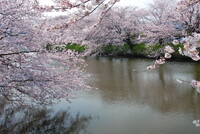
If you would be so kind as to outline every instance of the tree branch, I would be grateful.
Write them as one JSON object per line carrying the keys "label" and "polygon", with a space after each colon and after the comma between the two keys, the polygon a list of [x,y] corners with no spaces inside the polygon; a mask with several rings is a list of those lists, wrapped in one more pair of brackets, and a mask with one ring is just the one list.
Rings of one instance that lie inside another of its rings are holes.
{"label": "tree branch", "polygon": [[3,56],[15,55],[29,53],[36,53],[40,51],[37,50],[34,50],[30,51],[24,51],[16,52],[4,53],[0,54],[0,57]]}

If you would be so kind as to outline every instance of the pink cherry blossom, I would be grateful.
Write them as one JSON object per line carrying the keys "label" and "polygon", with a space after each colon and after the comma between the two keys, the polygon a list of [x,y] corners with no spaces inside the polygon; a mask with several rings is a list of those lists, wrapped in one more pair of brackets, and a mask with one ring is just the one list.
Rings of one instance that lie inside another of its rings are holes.
{"label": "pink cherry blossom", "polygon": [[190,35],[192,33],[199,32],[200,29],[199,24],[200,26],[199,17],[199,0],[182,0],[180,1],[179,1],[176,7],[177,12],[176,16],[176,20],[180,22],[184,25],[184,29],[183,33],[187,35]]}
{"label": "pink cherry blossom", "polygon": [[166,46],[164,50],[165,50],[165,52],[169,53],[173,53],[174,51],[172,47],[170,46]]}
{"label": "pink cherry blossom", "polygon": [[151,65],[147,67],[147,70],[152,70],[156,68],[156,65]]}
{"label": "pink cherry blossom", "polygon": [[160,60],[156,60],[155,65],[165,64],[163,63],[165,63],[165,59],[163,58],[158,59]]}
{"label": "pink cherry blossom", "polygon": [[194,88],[199,89],[200,87],[200,81],[194,80],[193,81],[192,79],[191,84]]}
{"label": "pink cherry blossom", "polygon": [[177,40],[173,40],[172,44],[173,43],[175,45],[179,44],[179,41]]}
{"label": "pink cherry blossom", "polygon": [[171,58],[171,54],[167,53],[166,52],[164,57],[168,59]]}
{"label": "pink cherry blossom", "polygon": [[184,49],[181,54],[185,55],[186,56],[190,57],[194,60],[196,61],[200,60],[199,51],[198,52],[197,48],[200,48],[200,37],[199,39],[200,34],[196,33],[192,33],[194,34],[191,36],[185,37],[182,42],[184,46]]}
{"label": "pink cherry blossom", "polygon": [[177,15],[176,15],[177,13],[174,9],[176,5],[176,2],[172,0],[153,0],[153,2],[149,4],[149,8],[147,9],[146,10],[146,15],[141,19],[145,20],[143,24],[140,25],[143,25],[142,30],[142,31],[144,34],[144,38],[151,39],[155,44],[155,41],[160,43],[160,44],[164,43],[163,40],[168,38],[172,38],[174,36],[178,34],[181,34],[181,31],[177,30],[173,24]]}
{"label": "pink cherry blossom", "polygon": [[193,123],[196,127],[200,127],[200,120],[194,120]]}
{"label": "pink cherry blossom", "polygon": [[[91,76],[84,69],[84,60],[76,53],[69,50],[65,52],[56,53],[53,51],[47,52],[45,48],[46,44],[58,44],[66,40],[63,40],[63,31],[71,24],[82,19],[93,12],[92,10],[85,14],[81,14],[85,12],[74,12],[79,10],[76,9],[81,9],[81,5],[87,5],[86,9],[97,9],[98,4],[106,3],[109,7],[102,11],[103,12],[118,1],[111,1],[99,0],[95,6],[90,3],[90,0],[71,2],[67,0],[55,0],[55,5],[49,6],[44,6],[39,4],[39,1],[35,0],[31,1],[27,0],[4,0],[0,2],[0,80],[0,88],[1,90],[0,97],[3,97],[14,105],[45,104],[52,104],[54,99],[63,99],[69,100],[72,96],[72,90],[90,89],[85,80]],[[73,11],[71,14],[75,18],[65,17],[58,17],[52,24],[51,20],[55,20],[55,18],[50,18],[44,15],[47,12],[53,12],[51,11],[59,12],[61,11],[65,13],[70,10]]]}

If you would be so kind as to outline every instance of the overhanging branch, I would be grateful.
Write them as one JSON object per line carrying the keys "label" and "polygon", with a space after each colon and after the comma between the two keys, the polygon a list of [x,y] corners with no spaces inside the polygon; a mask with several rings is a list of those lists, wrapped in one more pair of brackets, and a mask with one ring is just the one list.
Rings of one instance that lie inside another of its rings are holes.
{"label": "overhanging branch", "polygon": [[0,57],[4,56],[15,55],[29,53],[36,53],[40,51],[37,50],[34,50],[30,51],[22,51],[16,52],[4,53],[0,54]]}

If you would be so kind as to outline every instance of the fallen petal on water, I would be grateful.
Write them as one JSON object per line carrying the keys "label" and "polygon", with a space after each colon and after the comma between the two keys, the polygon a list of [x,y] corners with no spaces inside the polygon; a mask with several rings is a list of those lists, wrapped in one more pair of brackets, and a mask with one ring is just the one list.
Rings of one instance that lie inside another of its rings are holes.
{"label": "fallen petal on water", "polygon": [[193,124],[196,124],[198,122],[195,120],[194,119]]}
{"label": "fallen petal on water", "polygon": [[197,92],[200,93],[200,88],[197,88]]}
{"label": "fallen petal on water", "polygon": [[200,120],[194,120],[193,123],[196,127],[200,127]]}
{"label": "fallen petal on water", "polygon": [[183,81],[179,79],[175,79],[178,81],[176,82],[183,83]]}
{"label": "fallen petal on water", "polygon": [[200,124],[198,123],[194,124],[197,126],[195,127],[200,127]]}

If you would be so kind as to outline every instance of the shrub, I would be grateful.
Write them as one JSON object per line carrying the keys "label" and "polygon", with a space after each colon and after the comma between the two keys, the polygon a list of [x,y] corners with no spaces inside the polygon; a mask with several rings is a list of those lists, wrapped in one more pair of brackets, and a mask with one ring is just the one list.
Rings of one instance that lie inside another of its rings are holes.
{"label": "shrub", "polygon": [[146,46],[146,44],[142,43],[138,44],[134,44],[133,49],[131,50],[133,54],[146,54],[146,49],[147,51]]}
{"label": "shrub", "polygon": [[68,49],[72,50],[76,52],[80,52],[78,53],[83,52],[88,48],[86,46],[78,44],[71,43],[71,44],[60,45],[56,45],[54,46],[50,44],[48,44],[46,45],[46,49],[50,51],[51,50],[55,49],[57,51],[61,51],[68,50]]}
{"label": "shrub", "polygon": [[65,45],[64,46],[64,47],[66,50],[71,49],[69,50],[73,50],[77,52],[83,52],[88,48],[86,46],[78,44],[67,44]]}
{"label": "shrub", "polygon": [[129,49],[128,45],[125,44],[121,46],[111,45],[102,45],[97,48],[97,52],[99,52],[99,55],[125,55],[129,53]]}

